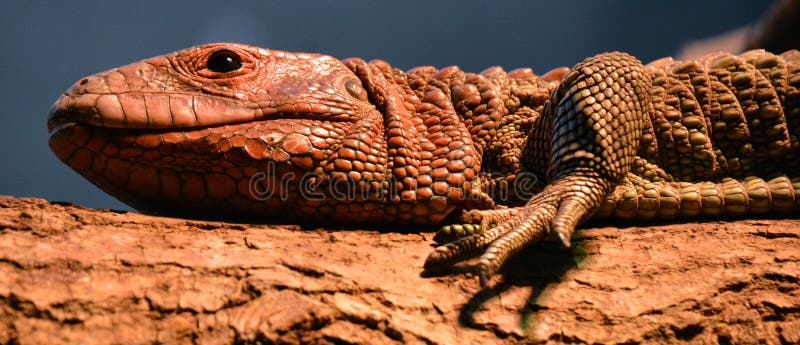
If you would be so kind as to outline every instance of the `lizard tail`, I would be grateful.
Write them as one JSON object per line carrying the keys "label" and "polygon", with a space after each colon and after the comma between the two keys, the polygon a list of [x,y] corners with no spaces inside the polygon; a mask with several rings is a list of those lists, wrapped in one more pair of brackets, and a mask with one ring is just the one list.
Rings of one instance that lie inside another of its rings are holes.
{"label": "lizard tail", "polygon": [[740,216],[773,212],[790,212],[800,209],[800,178],[793,178],[783,175],[767,180],[757,177],[749,177],[739,180],[731,178],[722,179],[719,183],[709,182],[688,183],[684,182],[651,182],[630,174],[622,184],[608,196],[596,213],[596,217],[614,217],[630,219],[664,219],[687,218],[702,216]]}

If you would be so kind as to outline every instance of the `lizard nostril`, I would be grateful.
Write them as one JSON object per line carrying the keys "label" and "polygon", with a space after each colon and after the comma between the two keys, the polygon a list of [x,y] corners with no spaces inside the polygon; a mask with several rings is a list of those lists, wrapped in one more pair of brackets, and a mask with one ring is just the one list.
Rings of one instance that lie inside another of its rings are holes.
{"label": "lizard nostril", "polygon": [[79,86],[83,86],[87,84],[89,82],[88,78],[85,78],[81,80],[80,81],[78,84]]}

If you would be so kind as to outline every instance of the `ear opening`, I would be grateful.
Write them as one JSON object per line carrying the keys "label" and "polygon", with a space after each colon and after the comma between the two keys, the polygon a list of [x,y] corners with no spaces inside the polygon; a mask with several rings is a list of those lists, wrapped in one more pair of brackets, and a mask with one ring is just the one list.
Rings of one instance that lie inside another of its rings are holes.
{"label": "ear opening", "polygon": [[383,115],[386,122],[394,115],[407,116],[411,116],[403,103],[404,98],[387,78],[391,78],[392,70],[391,66],[383,60],[375,60],[368,63],[359,58],[350,58],[343,61],[346,67],[350,69],[360,80],[368,95],[369,99]]}

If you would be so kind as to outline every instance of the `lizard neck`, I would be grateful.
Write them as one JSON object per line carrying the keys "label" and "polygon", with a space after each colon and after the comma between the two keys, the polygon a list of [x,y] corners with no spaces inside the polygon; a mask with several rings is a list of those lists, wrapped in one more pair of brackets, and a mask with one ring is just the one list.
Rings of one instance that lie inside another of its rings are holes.
{"label": "lizard neck", "polygon": [[[480,155],[479,178],[480,190],[496,203],[511,205],[522,203],[529,198],[529,194],[539,190],[543,184],[544,168],[535,162],[545,162],[545,159],[522,159],[525,154],[539,155],[546,158],[546,149],[528,153],[523,151],[532,128],[541,119],[540,115],[558,83],[545,80],[536,75],[528,67],[507,72],[500,67],[492,67],[480,73],[467,73],[454,66],[441,69],[427,66],[415,68],[404,73],[408,90],[421,99],[434,92],[446,94],[449,103],[441,106],[452,108],[467,129],[475,149]],[[532,166],[525,166],[524,162],[534,162]]]}

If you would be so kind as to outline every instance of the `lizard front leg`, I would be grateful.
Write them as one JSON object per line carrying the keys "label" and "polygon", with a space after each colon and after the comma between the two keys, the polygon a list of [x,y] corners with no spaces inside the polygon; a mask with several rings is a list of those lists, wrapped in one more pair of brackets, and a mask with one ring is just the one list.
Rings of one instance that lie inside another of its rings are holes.
{"label": "lizard front leg", "polygon": [[[433,268],[481,255],[477,268],[482,285],[486,285],[491,277],[507,259],[528,245],[542,239],[552,232],[567,246],[575,227],[594,213],[608,194],[616,188],[631,169],[645,127],[649,125],[649,117],[652,107],[648,92],[651,82],[640,61],[625,53],[606,53],[585,60],[574,67],[563,79],[542,112],[544,126],[535,127],[528,136],[525,151],[542,150],[549,153],[546,168],[547,186],[511,216],[498,222],[484,220],[483,223],[498,223],[495,227],[483,233],[466,237],[439,247],[427,257],[425,268]],[[531,161],[536,155],[527,155],[526,166],[542,166]],[[493,213],[487,212],[485,217],[492,218]]]}

